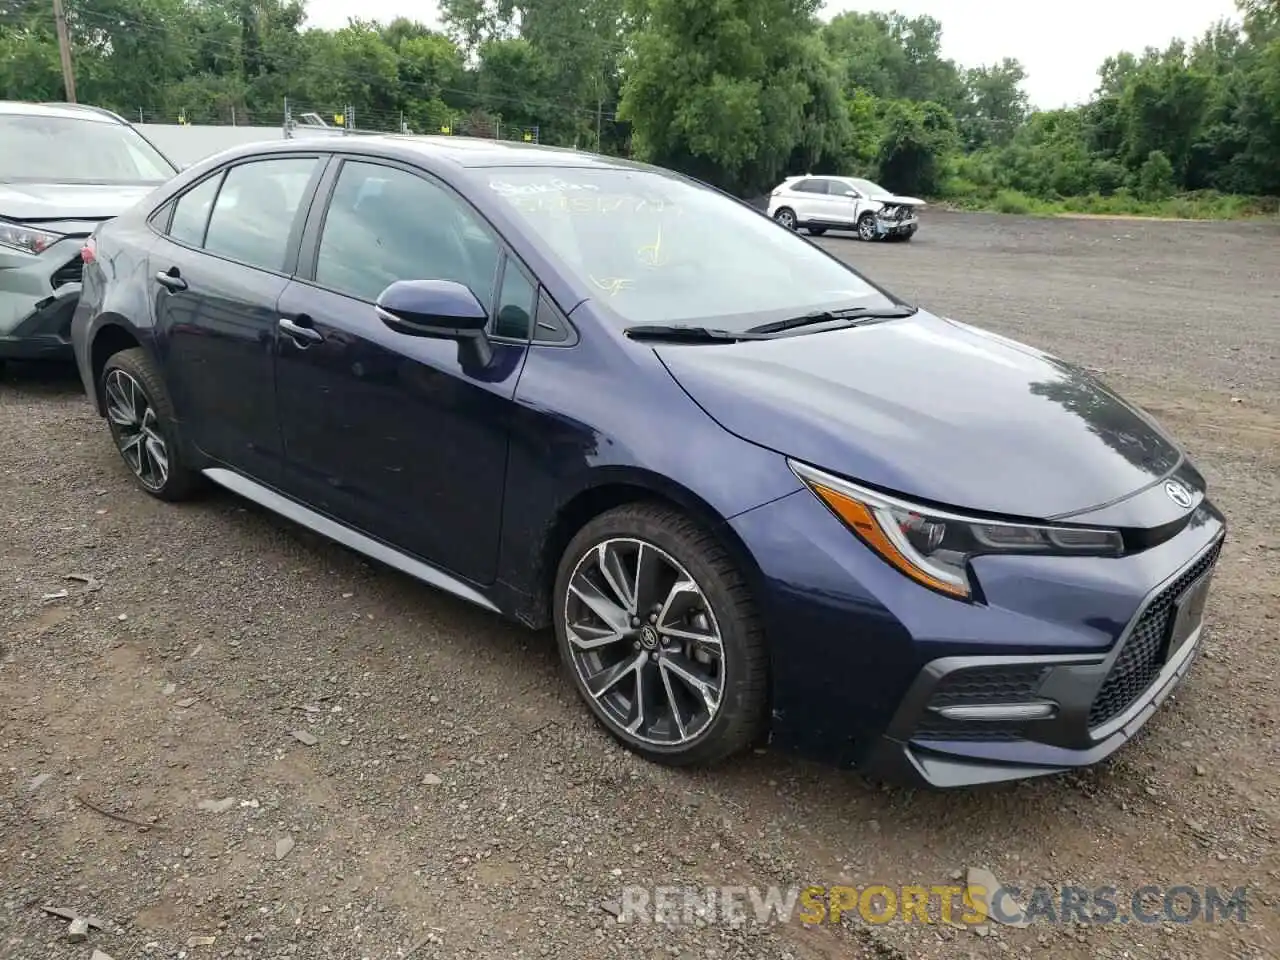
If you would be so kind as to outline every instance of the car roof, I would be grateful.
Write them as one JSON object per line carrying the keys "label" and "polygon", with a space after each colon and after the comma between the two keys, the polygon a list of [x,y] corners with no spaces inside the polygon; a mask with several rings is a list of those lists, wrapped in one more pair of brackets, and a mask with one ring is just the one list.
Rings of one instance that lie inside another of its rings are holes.
{"label": "car roof", "polygon": [[0,114],[55,117],[69,119],[78,119],[93,122],[120,124],[126,123],[123,118],[103,108],[84,104],[13,101],[0,100]]}
{"label": "car roof", "polygon": [[372,153],[403,157],[407,155],[464,169],[503,166],[645,170],[654,171],[660,169],[643,163],[568,148],[528,143],[449,135],[356,134],[344,136],[310,134],[299,129],[293,138],[260,142],[233,148],[219,155],[223,158],[302,150]]}

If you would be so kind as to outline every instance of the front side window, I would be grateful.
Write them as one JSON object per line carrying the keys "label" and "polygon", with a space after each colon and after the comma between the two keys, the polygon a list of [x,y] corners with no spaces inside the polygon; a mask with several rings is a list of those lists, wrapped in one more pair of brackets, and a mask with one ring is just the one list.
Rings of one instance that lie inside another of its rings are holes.
{"label": "front side window", "polygon": [[319,161],[315,158],[280,158],[247,162],[230,167],[218,193],[205,235],[204,248],[208,251],[261,269],[277,272],[284,270],[292,227],[308,183]]}
{"label": "front side window", "polygon": [[0,182],[24,182],[118,184],[143,185],[164,183],[178,171],[142,137],[128,125],[95,117],[80,118],[31,114],[0,114]]}
{"label": "front side window", "polygon": [[519,167],[484,169],[482,183],[512,209],[531,234],[575,276],[598,303],[610,310],[621,324],[701,323],[735,331],[808,312],[861,306],[890,310],[899,304],[847,266],[791,231],[780,228],[763,215],[714,191],[658,170]]}
{"label": "front side window", "polygon": [[513,259],[508,257],[505,263],[495,317],[494,332],[496,336],[513,339],[528,339],[535,307],[536,285]]}
{"label": "front side window", "polygon": [[325,218],[317,257],[315,281],[320,285],[372,303],[394,281],[436,279],[457,281],[468,286],[488,311],[490,307],[500,247],[490,232],[448,190],[408,171],[369,162],[348,161],[343,164]]}

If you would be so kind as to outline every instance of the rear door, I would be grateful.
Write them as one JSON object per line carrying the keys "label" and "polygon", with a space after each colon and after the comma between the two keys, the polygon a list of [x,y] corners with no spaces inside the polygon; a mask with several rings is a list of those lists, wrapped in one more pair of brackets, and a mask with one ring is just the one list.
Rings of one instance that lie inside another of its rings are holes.
{"label": "rear door", "polygon": [[321,154],[272,155],[235,163],[208,176],[172,201],[161,239],[151,251],[149,273],[158,342],[177,412],[191,441],[204,453],[269,485],[278,481],[282,449],[275,396],[274,359],[277,304],[296,262],[302,220],[326,160]]}
{"label": "rear door", "polygon": [[798,182],[792,186],[795,210],[799,221],[806,223],[822,223],[825,219],[825,188],[823,181],[812,178],[808,178]]}
{"label": "rear door", "polygon": [[[285,453],[284,490],[325,514],[476,583],[489,583],[495,578],[513,396],[530,337],[537,285],[489,227],[451,188],[417,169],[377,158],[349,157],[336,162],[309,218],[296,280],[288,286],[279,304],[277,384]],[[377,317],[373,301],[394,280],[447,279],[465,283],[490,311],[491,363],[479,370],[464,364],[455,341],[419,338],[392,331]]]}

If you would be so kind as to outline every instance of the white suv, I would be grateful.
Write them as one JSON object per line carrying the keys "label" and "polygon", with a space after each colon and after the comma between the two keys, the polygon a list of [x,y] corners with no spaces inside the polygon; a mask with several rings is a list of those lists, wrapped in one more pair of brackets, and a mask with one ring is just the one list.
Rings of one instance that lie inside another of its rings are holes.
{"label": "white suv", "polygon": [[885,238],[906,240],[911,238],[919,227],[918,208],[926,205],[918,198],[897,196],[871,181],[857,178],[833,176],[791,176],[771,192],[767,213],[771,218],[791,229],[803,227],[814,235],[821,235],[829,229],[854,231],[860,239],[868,241]]}

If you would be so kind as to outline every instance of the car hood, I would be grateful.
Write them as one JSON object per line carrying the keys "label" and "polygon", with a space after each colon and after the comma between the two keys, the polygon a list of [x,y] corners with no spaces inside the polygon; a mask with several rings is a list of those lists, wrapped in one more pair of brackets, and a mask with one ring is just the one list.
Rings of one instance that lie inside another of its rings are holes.
{"label": "car hood", "polygon": [[765,340],[709,345],[665,344],[656,352],[682,388],[722,427],[745,439],[854,480],[934,504],[1008,516],[1043,519],[1064,516],[1118,500],[1166,475],[1182,461],[1182,454],[1149,417],[1119,399],[1084,370],[1000,336],[919,311],[911,317],[845,329]]}
{"label": "car hood", "polygon": [[921,206],[925,206],[927,202],[918,198],[894,195],[875,195],[869,199],[888,205]]}
{"label": "car hood", "polygon": [[0,218],[31,222],[78,221],[106,220],[119,215],[156,188],[159,184],[71,184],[20,182],[0,182]]}

